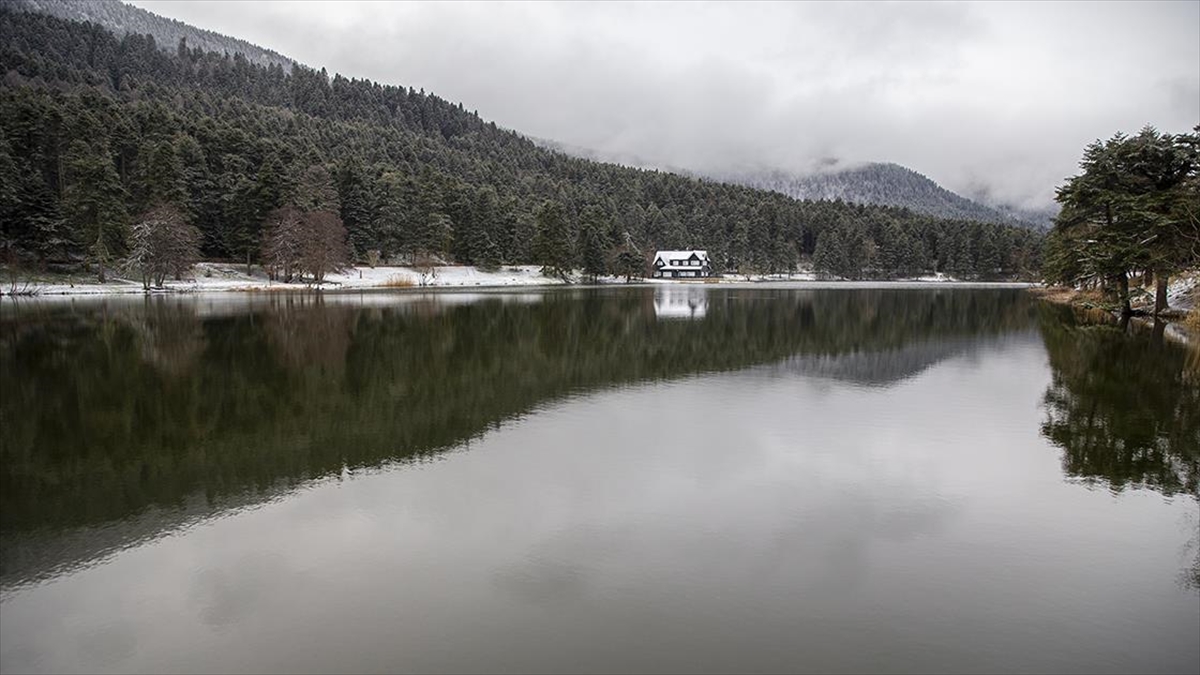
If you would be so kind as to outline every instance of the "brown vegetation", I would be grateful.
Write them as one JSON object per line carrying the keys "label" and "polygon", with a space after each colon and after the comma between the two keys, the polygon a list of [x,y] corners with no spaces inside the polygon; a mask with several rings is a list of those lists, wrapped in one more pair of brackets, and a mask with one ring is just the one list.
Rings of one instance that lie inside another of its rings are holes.
{"label": "brown vegetation", "polygon": [[381,286],[385,288],[408,288],[415,287],[416,283],[410,277],[402,275],[391,275]]}
{"label": "brown vegetation", "polygon": [[336,213],[327,210],[303,211],[293,206],[286,206],[275,210],[268,216],[262,251],[262,257],[272,279],[278,279],[286,283],[307,275],[316,283],[322,283],[326,274],[343,269],[349,261],[345,227]]}
{"label": "brown vegetation", "polygon": [[140,275],[145,289],[149,290],[152,284],[161,289],[166,277],[172,274],[178,281],[189,270],[199,257],[200,234],[197,228],[189,224],[180,209],[172,205],[164,204],[151,208],[135,221],[130,232],[131,249],[125,264]]}

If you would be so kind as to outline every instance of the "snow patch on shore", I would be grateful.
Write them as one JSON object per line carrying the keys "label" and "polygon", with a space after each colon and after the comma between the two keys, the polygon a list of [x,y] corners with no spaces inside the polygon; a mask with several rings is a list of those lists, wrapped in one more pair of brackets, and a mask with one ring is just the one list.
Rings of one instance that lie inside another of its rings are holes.
{"label": "snow patch on shore", "polygon": [[[539,265],[506,266],[490,272],[467,266],[440,266],[425,270],[397,266],[353,267],[336,274],[329,274],[320,285],[309,283],[285,283],[270,280],[259,267],[247,275],[245,265],[207,262],[197,264],[189,278],[180,281],[168,280],[162,289],[151,289],[149,293],[208,292],[262,292],[285,291],[319,288],[323,290],[390,288],[443,288],[533,286],[561,285],[567,283],[561,278],[543,276]],[[67,277],[21,281],[15,285],[16,290],[36,295],[91,295],[138,294],[146,292],[139,280],[111,276],[107,283],[101,284],[92,276],[74,275]],[[2,288],[0,292],[8,293],[10,288]]]}
{"label": "snow patch on shore", "polygon": [[[248,274],[245,265],[236,263],[203,262],[195,265],[190,276],[180,281],[168,280],[162,289],[153,288],[146,292],[140,280],[110,273],[107,283],[98,283],[94,275],[84,274],[22,277],[14,284],[6,283],[0,287],[0,295],[73,296],[104,296],[108,295],[235,292],[258,293],[299,291],[317,288],[324,291],[363,290],[399,290],[534,287],[558,286],[591,282],[575,272],[566,279],[543,275],[539,265],[505,266],[488,272],[471,266],[447,265],[424,269],[403,266],[351,267],[339,273],[328,275],[321,284],[297,282],[287,283],[270,280],[261,267],[254,266]],[[800,282],[856,285],[864,282],[828,281],[808,269],[789,274],[732,274],[696,279],[641,279],[642,283],[686,286],[695,285]],[[925,283],[952,282],[956,280],[942,273],[909,279],[899,279],[890,283]],[[599,284],[620,284],[624,278],[605,276],[594,280]]]}

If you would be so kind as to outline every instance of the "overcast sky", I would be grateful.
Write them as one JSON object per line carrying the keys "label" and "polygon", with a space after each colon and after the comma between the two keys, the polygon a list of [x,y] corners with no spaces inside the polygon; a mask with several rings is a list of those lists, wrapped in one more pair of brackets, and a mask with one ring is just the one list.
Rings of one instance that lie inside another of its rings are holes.
{"label": "overcast sky", "polygon": [[1171,133],[1187,131],[1200,122],[1200,2],[1146,3],[932,3],[928,4],[818,3],[718,4],[504,3],[200,2],[133,0],[153,12],[247,40],[328,72],[426,89],[525,134],[668,166],[709,172],[760,166],[804,170],[820,159],[897,162],[924,173],[950,189],[972,196],[986,190],[1000,200],[1031,207],[1050,204],[1054,186],[1075,171],[1084,144],[1150,123]]}

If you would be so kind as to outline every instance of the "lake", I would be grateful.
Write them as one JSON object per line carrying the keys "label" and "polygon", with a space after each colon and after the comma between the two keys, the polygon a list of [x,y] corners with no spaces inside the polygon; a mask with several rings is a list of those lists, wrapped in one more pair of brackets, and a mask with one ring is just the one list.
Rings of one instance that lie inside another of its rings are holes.
{"label": "lake", "polygon": [[699,286],[339,295],[219,295],[0,303],[0,452],[0,670],[7,672],[617,672],[1200,672],[1200,357],[1147,331],[1102,326],[1008,288],[804,284],[721,288]]}

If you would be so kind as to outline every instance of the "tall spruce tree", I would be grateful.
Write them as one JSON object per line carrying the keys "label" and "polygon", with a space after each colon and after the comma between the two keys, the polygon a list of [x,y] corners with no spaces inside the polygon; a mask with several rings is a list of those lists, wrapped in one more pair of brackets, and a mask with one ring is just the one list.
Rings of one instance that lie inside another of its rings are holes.
{"label": "tall spruce tree", "polygon": [[533,254],[536,262],[543,266],[543,273],[552,276],[556,276],[564,279],[568,278],[573,266],[573,256],[569,226],[562,203],[548,200],[541,205],[536,214],[537,229],[533,246]]}
{"label": "tall spruce tree", "polygon": [[98,280],[103,283],[107,276],[106,269],[115,257],[124,253],[128,217],[125,204],[126,195],[105,143],[99,141],[90,145],[82,141],[74,141],[68,149],[66,157],[66,186],[63,197],[64,211],[74,240],[84,247],[96,269]]}

